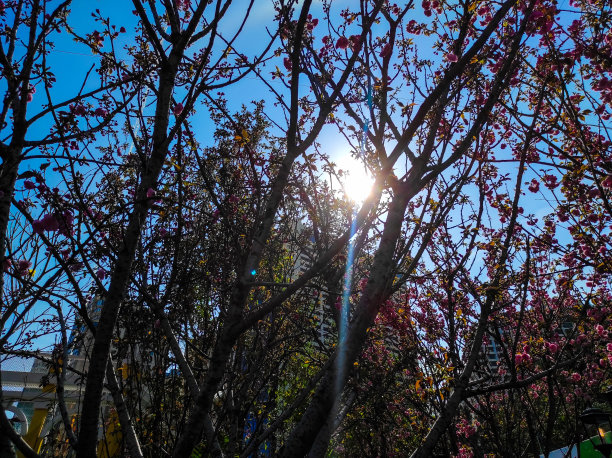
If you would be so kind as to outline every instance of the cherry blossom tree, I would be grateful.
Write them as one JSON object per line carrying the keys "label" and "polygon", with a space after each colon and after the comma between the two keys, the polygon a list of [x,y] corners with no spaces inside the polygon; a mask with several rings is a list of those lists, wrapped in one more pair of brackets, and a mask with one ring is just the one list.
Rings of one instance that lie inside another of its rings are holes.
{"label": "cherry blossom tree", "polygon": [[[101,427],[120,426],[124,452],[134,456],[250,455],[265,447],[282,456],[323,456],[331,446],[337,453],[428,456],[438,452],[460,456],[513,450],[546,453],[578,432],[570,418],[610,382],[609,195],[612,186],[609,155],[610,59],[609,6],[576,1],[563,13],[553,1],[449,2],[395,3],[367,0],[339,7],[337,2],[271,1],[268,28],[261,27],[257,47],[247,43],[260,2],[202,1],[132,2],[123,18],[94,10],[90,29],[79,31],[68,10],[71,2],[31,1],[0,2],[4,41],[0,49],[4,86],[0,219],[3,354],[38,356],[52,367],[64,435],[77,456],[94,456]],[[95,64],[60,102],[50,52],[61,34],[94,57]],[[69,368],[69,329],[75,322],[85,330],[76,339],[92,339],[83,371],[84,389],[77,428],[72,427],[63,388]],[[341,188],[345,173],[327,145],[341,138],[360,165],[376,179],[372,193],[361,206],[346,200]],[[0,425],[23,454],[38,456],[12,429],[3,410]],[[39,334],[57,335],[55,347],[45,356],[35,351]],[[497,349],[494,363],[485,360],[487,346]],[[99,312],[89,308],[93,295],[102,299]],[[251,102],[243,96],[255,87],[260,91]],[[105,389],[114,408],[106,412]]]}

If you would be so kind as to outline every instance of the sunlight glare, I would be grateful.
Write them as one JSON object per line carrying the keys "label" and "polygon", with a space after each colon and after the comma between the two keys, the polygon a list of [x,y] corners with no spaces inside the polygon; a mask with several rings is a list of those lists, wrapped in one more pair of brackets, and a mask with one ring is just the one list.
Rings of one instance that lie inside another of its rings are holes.
{"label": "sunlight glare", "polygon": [[346,172],[343,181],[344,191],[348,199],[356,203],[362,203],[370,195],[374,181],[360,162],[348,156],[342,163],[341,166]]}

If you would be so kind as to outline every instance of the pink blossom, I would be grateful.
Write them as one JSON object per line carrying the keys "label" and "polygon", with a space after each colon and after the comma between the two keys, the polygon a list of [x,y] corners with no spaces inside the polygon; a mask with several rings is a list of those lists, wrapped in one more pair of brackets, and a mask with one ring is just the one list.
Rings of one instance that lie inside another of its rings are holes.
{"label": "pink blossom", "polygon": [[589,197],[592,198],[596,198],[600,196],[600,192],[599,189],[595,188],[591,188],[588,193]]}
{"label": "pink blossom", "polygon": [[530,363],[532,360],[532,359],[531,355],[527,353],[523,353],[522,356],[524,362],[526,363]]}
{"label": "pink blossom", "polygon": [[73,227],[74,218],[73,213],[67,210],[60,214],[56,214],[55,216],[58,221],[59,225],[58,229],[60,234],[67,236],[73,234],[73,230],[72,225]]}
{"label": "pink blossom", "polygon": [[457,62],[458,60],[458,56],[455,54],[451,52],[446,55],[446,59],[450,62]]}
{"label": "pink blossom", "polygon": [[36,188],[36,184],[29,180],[25,180],[24,185],[25,189],[31,190]]}
{"label": "pink blossom", "polygon": [[80,116],[84,116],[87,112],[86,108],[83,105],[79,104],[75,106],[71,106],[71,110],[75,115]]}
{"label": "pink blossom", "polygon": [[292,62],[290,58],[289,57],[285,57],[283,61],[284,66],[287,71],[292,71]]}
{"label": "pink blossom", "polygon": [[103,280],[105,279],[106,275],[106,273],[104,269],[101,268],[97,270],[96,275],[98,279]]}
{"label": "pink blossom", "polygon": [[342,308],[342,298],[339,296],[338,296],[335,302],[334,306],[336,309],[337,310],[341,310]]}
{"label": "pink blossom", "polygon": [[416,20],[412,19],[412,21],[411,19],[406,27],[407,32],[410,33],[418,34],[420,33],[420,29],[416,26],[418,25]]}
{"label": "pink blossom", "polygon": [[360,51],[362,47],[361,40],[361,36],[359,35],[352,35],[349,37],[351,49],[356,52]]}
{"label": "pink blossom", "polygon": [[338,49],[346,50],[348,48],[349,44],[349,40],[345,37],[340,37],[337,41],[335,46],[337,50]]}
{"label": "pink blossom", "polygon": [[544,183],[547,188],[552,189],[550,190],[555,189],[558,185],[558,180],[556,176],[548,174],[545,174],[543,177]]}
{"label": "pink blossom", "polygon": [[186,11],[189,9],[191,2],[190,0],[175,0],[175,5],[177,9],[181,10]]}
{"label": "pink blossom", "polygon": [[581,397],[583,394],[582,390],[580,388],[576,388],[574,391],[574,393],[577,397]]}
{"label": "pink blossom", "polygon": [[466,445],[462,445],[458,455],[457,454],[457,458],[472,458],[474,455],[473,450]]}
{"label": "pink blossom", "polygon": [[60,224],[55,215],[51,214],[46,214],[42,219],[33,221],[32,225],[34,233],[41,234],[45,231],[54,232],[59,230]]}
{"label": "pink blossom", "polygon": [[381,58],[385,58],[391,55],[393,47],[391,43],[387,43],[383,48],[380,53],[379,55]]}
{"label": "pink blossom", "polygon": [[32,228],[34,233],[38,234],[42,234],[44,232],[45,228],[43,223],[42,220],[34,220],[32,223]]}
{"label": "pink blossom", "polygon": [[150,199],[154,197],[156,193],[154,192],[156,191],[149,187],[146,193],[147,198],[149,198]]}
{"label": "pink blossom", "polygon": [[606,346],[606,348],[608,352],[612,352],[612,343],[608,343]]}
{"label": "pink blossom", "polygon": [[31,262],[30,262],[26,260],[19,260],[17,264],[17,267],[21,276],[23,276],[27,274],[29,269],[31,266]]}
{"label": "pink blossom", "polygon": [[543,12],[539,10],[534,10],[530,18],[531,20],[535,20],[540,18],[543,17],[544,13]]}
{"label": "pink blossom", "polygon": [[558,216],[560,222],[566,222],[569,220],[569,216],[564,212],[559,212],[557,216]]}
{"label": "pink blossom", "polygon": [[182,102],[181,104],[180,102],[176,104],[173,109],[173,113],[176,117],[177,116],[182,112],[184,108]]}
{"label": "pink blossom", "polygon": [[26,99],[27,99],[27,102],[31,102],[33,99],[33,94],[37,93],[36,92],[36,88],[35,87],[30,85]]}
{"label": "pink blossom", "polygon": [[97,47],[102,47],[104,43],[104,37],[100,35],[100,32],[96,31],[94,31],[91,35],[92,44]]}
{"label": "pink blossom", "polygon": [[102,107],[98,107],[94,112],[95,115],[101,117],[106,117],[108,114],[107,110]]}
{"label": "pink blossom", "polygon": [[530,184],[528,187],[529,191],[533,192],[534,193],[538,192],[539,188],[539,183],[536,179],[532,179]]}
{"label": "pink blossom", "polygon": [[581,375],[575,372],[571,374],[571,377],[572,381],[577,383],[578,382],[582,379]]}

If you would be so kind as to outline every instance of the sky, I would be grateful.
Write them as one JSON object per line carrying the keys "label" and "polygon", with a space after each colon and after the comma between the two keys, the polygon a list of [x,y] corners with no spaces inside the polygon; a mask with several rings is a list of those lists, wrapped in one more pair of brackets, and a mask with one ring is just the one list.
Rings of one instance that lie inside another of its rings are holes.
{"label": "sky", "polygon": [[[57,81],[51,92],[53,99],[58,102],[73,93],[75,85],[81,85],[92,65],[97,65],[100,58],[84,46],[76,43],[66,34],[55,35],[55,48],[48,58],[48,65],[55,70]],[[91,14],[98,8],[102,16],[109,16],[117,28],[124,27],[129,31],[118,38],[117,49],[131,44],[132,30],[136,23],[136,19],[132,12],[131,2],[124,0],[106,0],[82,1],[74,0],[69,21],[73,26],[75,31],[83,36],[101,28],[99,23],[95,21]],[[243,32],[236,43],[235,48],[248,56],[255,56],[266,44],[268,37],[266,26],[271,30],[274,24],[272,4],[270,0],[255,0],[251,15]],[[253,75],[245,78],[233,87],[228,98],[230,108],[236,111],[255,100],[263,99],[267,101],[268,113],[280,120],[282,125],[283,115],[281,111],[272,109],[274,101],[262,82]],[[347,169],[363,170],[350,158],[350,147],[342,137],[334,132],[333,128],[326,128],[320,138],[325,150],[340,167]],[[248,2],[244,0],[235,1],[222,24],[222,34],[230,34],[239,27],[243,11]],[[207,132],[211,135],[201,135],[203,139],[209,138],[212,142],[214,127],[202,105],[196,105],[197,112],[192,121],[198,128],[200,132]],[[542,215],[548,211],[543,195],[534,195],[529,197],[525,205],[527,212],[535,212]],[[46,120],[37,122],[29,135],[29,139],[42,138],[50,127]],[[46,99],[41,89],[34,97],[29,112],[34,113]],[[351,4],[350,0],[334,1],[334,10],[332,16],[344,7]],[[322,18],[322,3],[316,0],[313,4],[313,16]],[[41,160],[33,160],[25,163],[24,169],[38,169]],[[97,79],[94,74],[85,85],[85,90],[96,86]],[[315,43],[319,44],[325,29],[316,29],[315,34]],[[351,180],[356,182],[354,187],[363,189],[364,177]],[[280,63],[280,59],[264,70],[271,73],[275,66]],[[308,85],[304,77],[303,86],[304,91],[308,91]],[[0,79],[0,91],[4,88],[4,82]],[[431,55],[427,58],[440,59],[440,56]],[[420,10],[416,9],[414,14],[421,15]],[[10,126],[2,133],[5,135]],[[513,164],[508,171],[513,171]]]}
{"label": "sky", "polygon": [[[47,57],[47,64],[55,74],[56,82],[50,90],[51,99],[56,104],[74,96],[75,86],[81,87],[82,92],[94,89],[99,85],[95,71],[88,75],[91,70],[99,66],[99,57],[84,45],[76,42],[67,33],[53,34],[54,49]],[[74,1],[70,8],[69,22],[75,33],[84,37],[96,30],[101,31],[104,26],[91,15],[99,9],[99,16],[110,17],[111,25],[116,25],[116,31],[125,26],[128,32],[117,37],[115,48],[121,57],[123,47],[133,45],[133,30],[137,23],[131,2],[124,0],[96,0],[94,1]],[[248,56],[253,57],[263,50],[268,38],[267,28],[273,31],[274,21],[274,10],[271,0],[256,0],[244,30],[233,47]],[[282,111],[273,109],[273,101],[264,85],[255,75],[250,75],[232,87],[228,99],[229,108],[238,112],[242,106],[261,99],[267,99],[268,112],[277,117],[282,126],[283,116]],[[247,1],[239,0],[233,3],[222,23],[221,33],[229,37],[239,27]],[[332,160],[347,163],[346,167],[351,167],[348,147],[341,138],[328,133],[325,143]],[[200,135],[204,142],[209,138],[211,145],[215,127],[203,105],[195,105],[196,112],[191,121],[200,133],[208,131],[210,135]],[[45,137],[50,127],[50,116],[37,121],[28,132],[27,140],[37,140]],[[28,106],[29,117],[36,114],[47,101],[44,89],[39,84],[32,100]],[[38,170],[43,160],[39,159],[25,160],[19,171]],[[54,343],[55,337],[48,334],[37,341],[39,347],[48,347]],[[9,124],[1,132],[4,141],[9,135],[13,127]],[[321,3],[315,0],[313,10],[315,16],[321,13]],[[349,0],[345,0],[334,3],[339,7],[349,4]],[[20,31],[23,40],[27,40],[26,31],[23,27]],[[4,80],[0,79],[0,90],[4,91],[6,87]],[[304,91],[308,91],[308,83],[302,82]],[[26,196],[18,189],[17,198]],[[265,72],[272,72],[275,68],[269,67]],[[105,47],[109,46],[108,37],[105,41]],[[48,181],[49,186],[55,185],[54,181]],[[177,90],[176,97],[182,96]],[[54,174],[48,174],[51,180]],[[17,188],[24,185],[20,182]],[[60,3],[54,1],[53,6]]]}

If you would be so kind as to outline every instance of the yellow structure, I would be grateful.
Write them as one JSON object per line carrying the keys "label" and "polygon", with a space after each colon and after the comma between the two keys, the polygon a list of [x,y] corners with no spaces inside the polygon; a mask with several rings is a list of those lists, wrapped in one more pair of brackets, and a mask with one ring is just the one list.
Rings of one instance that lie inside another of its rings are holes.
{"label": "yellow structure", "polygon": [[[42,438],[40,437],[48,412],[47,408],[36,408],[33,415],[29,425],[27,433],[23,437],[24,441],[37,453],[39,454],[42,443]],[[23,458],[23,454],[18,453],[19,458]]]}
{"label": "yellow structure", "polygon": [[121,452],[122,435],[119,420],[116,412],[113,408],[108,423],[108,428],[105,435],[105,438],[99,441],[97,449],[97,458],[110,458],[119,457]]}

